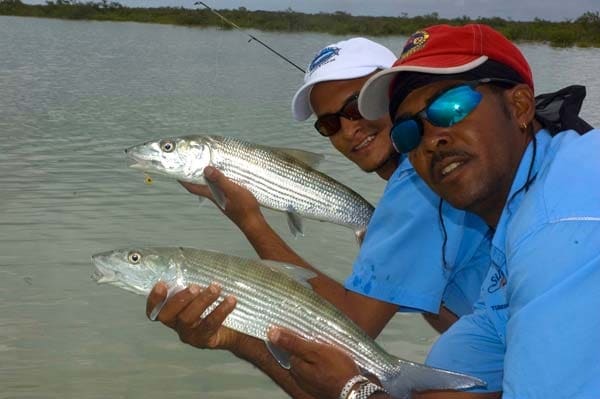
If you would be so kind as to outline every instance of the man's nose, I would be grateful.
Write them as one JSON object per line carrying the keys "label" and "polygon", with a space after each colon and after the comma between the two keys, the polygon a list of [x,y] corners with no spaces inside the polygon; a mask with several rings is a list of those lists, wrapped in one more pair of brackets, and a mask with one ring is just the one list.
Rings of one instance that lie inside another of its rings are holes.
{"label": "man's nose", "polygon": [[340,134],[341,134],[349,138],[351,138],[358,132],[362,129],[363,119],[359,119],[351,120],[344,117],[340,117]]}
{"label": "man's nose", "polygon": [[452,141],[452,137],[451,133],[447,127],[441,127],[435,126],[428,122],[429,121],[423,120],[423,130],[422,145],[424,145],[426,150],[434,151],[451,143]]}

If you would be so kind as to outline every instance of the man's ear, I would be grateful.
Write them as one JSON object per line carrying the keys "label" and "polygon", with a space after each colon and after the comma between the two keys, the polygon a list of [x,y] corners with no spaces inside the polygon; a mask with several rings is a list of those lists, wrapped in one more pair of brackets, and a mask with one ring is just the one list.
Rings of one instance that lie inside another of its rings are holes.
{"label": "man's ear", "polygon": [[509,100],[512,105],[513,113],[518,126],[527,126],[531,124],[535,117],[535,97],[532,89],[527,84],[519,84],[508,91]]}

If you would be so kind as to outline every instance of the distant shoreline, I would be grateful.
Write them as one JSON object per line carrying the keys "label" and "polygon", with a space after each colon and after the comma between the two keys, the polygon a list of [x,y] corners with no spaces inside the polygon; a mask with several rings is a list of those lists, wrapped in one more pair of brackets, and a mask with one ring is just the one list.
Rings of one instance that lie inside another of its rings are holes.
{"label": "distant shoreline", "polygon": [[[475,22],[488,24],[500,31],[512,40],[544,43],[556,47],[591,47],[600,48],[600,11],[588,11],[577,19],[555,22],[537,19],[525,22],[507,20],[500,18],[481,18],[473,19],[466,17],[451,19],[439,18],[437,13],[414,17],[377,17],[355,16],[341,12],[330,14],[306,14],[289,10],[277,12],[273,11],[249,11],[242,6],[236,10],[216,10],[221,14],[242,28],[293,33],[310,32],[327,33],[335,35],[406,36],[423,27],[441,23],[455,25]],[[0,15],[78,20],[117,21],[124,21],[231,29],[231,27],[207,9],[161,8],[133,8],[125,7],[118,3],[106,1],[81,3],[74,0],[63,0],[47,1],[47,5],[27,5],[18,0],[0,0]]]}

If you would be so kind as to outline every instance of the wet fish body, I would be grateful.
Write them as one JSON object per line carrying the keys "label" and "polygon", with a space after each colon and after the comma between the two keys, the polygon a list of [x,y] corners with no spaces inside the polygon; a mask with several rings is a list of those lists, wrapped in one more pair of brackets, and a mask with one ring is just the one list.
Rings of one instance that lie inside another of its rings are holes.
{"label": "wet fish body", "polygon": [[183,181],[201,184],[209,184],[218,203],[223,194],[204,179],[203,172],[206,166],[213,166],[222,171],[227,177],[251,191],[262,206],[287,213],[291,233],[303,233],[301,217],[329,222],[349,227],[354,231],[357,238],[361,238],[374,210],[373,206],[353,190],[312,167],[323,157],[306,151],[270,147],[254,144],[235,138],[216,136],[185,136],[148,142],[127,149],[126,153],[135,162],[132,167],[150,173],[156,173],[169,176]]}
{"label": "wet fish body", "polygon": [[[222,287],[220,302],[227,294],[237,297],[236,309],[225,320],[224,325],[240,332],[263,340],[270,346],[267,340],[267,331],[272,326],[281,326],[292,330],[306,337],[337,345],[349,352],[363,371],[377,376],[388,391],[396,398],[408,398],[412,390],[443,389],[461,389],[483,384],[480,380],[460,374],[432,368],[397,358],[389,354],[341,312],[313,291],[307,281],[316,275],[309,270],[277,262],[246,259],[214,252],[188,248],[163,247],[159,248],[123,249],[93,255],[95,271],[92,276],[98,283],[109,283],[146,296],[157,281],[164,281],[171,287],[185,287],[192,283],[205,287],[214,281]],[[274,356],[284,365],[286,358],[270,347]],[[213,310],[216,304],[205,313]]]}

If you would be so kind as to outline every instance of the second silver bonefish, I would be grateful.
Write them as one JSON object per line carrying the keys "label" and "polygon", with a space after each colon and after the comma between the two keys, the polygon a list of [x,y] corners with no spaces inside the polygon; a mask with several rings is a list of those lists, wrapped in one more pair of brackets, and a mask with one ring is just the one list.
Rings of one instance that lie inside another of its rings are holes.
{"label": "second silver bonefish", "polygon": [[374,209],[372,205],[353,190],[312,167],[323,157],[306,151],[277,148],[254,144],[236,138],[197,135],[162,139],[148,142],[128,148],[125,153],[135,162],[130,166],[150,173],[156,173],[169,176],[182,181],[208,185],[217,204],[224,209],[225,205],[224,195],[216,186],[204,178],[203,172],[205,167],[213,166],[221,171],[230,179],[248,189],[262,206],[287,213],[289,227],[293,234],[303,233],[302,217],[343,225],[351,228],[360,242],[363,236]]}

